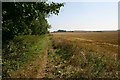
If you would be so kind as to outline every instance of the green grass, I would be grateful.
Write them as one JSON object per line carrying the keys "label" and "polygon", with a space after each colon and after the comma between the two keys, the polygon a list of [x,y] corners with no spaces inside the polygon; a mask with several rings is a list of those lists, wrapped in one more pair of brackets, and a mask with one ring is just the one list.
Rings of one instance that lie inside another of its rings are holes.
{"label": "green grass", "polygon": [[47,35],[36,36],[34,35],[26,35],[24,36],[19,36],[17,37],[13,40],[9,42],[10,43],[6,45],[3,49],[3,68],[2,66],[3,70],[3,75],[1,76],[6,77],[10,77],[10,73],[15,71],[23,67],[24,67],[24,64],[25,66],[28,62],[33,61],[39,56],[37,55],[42,55],[43,52],[46,46]]}

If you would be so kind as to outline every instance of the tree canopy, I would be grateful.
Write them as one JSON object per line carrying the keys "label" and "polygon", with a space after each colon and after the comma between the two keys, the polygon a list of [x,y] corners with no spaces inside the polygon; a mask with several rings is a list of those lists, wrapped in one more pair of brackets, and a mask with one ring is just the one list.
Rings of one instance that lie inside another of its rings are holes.
{"label": "tree canopy", "polygon": [[48,32],[48,29],[50,26],[47,21],[46,18],[52,14],[58,15],[59,12],[61,7],[65,5],[62,3],[57,3],[51,2],[51,3],[40,1],[42,2],[8,2],[10,3],[6,2],[3,2],[2,5],[2,11],[3,9],[2,14],[3,19],[2,22],[3,20],[2,27],[3,25],[2,29],[3,37],[3,42],[14,38],[15,36],[22,35],[26,35],[30,34],[35,35],[39,35],[44,34]]}

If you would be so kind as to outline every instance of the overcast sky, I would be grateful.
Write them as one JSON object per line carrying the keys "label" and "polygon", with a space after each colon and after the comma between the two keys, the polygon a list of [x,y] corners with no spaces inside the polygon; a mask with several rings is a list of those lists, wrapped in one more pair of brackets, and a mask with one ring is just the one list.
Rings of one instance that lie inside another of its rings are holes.
{"label": "overcast sky", "polygon": [[93,31],[98,30],[117,30],[118,28],[118,3],[116,2],[66,2],[64,7],[63,8],[62,7],[58,16],[52,15],[52,16],[48,18],[48,20],[49,24],[53,27],[49,30],[51,31],[55,31],[60,29],[67,30],[89,30]]}

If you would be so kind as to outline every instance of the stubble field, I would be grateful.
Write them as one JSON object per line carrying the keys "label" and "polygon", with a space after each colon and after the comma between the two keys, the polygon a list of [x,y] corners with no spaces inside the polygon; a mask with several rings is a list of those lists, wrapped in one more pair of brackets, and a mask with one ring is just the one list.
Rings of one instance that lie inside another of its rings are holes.
{"label": "stubble field", "polygon": [[[112,78],[110,77],[114,78],[118,77],[118,71],[120,67],[118,59],[118,32],[63,32],[59,33],[51,33],[52,35],[52,39],[51,37],[52,42],[52,46],[54,50],[49,51],[49,57],[51,65],[52,65],[56,66],[57,67],[53,67],[51,66],[51,76],[49,74],[48,77],[54,76],[52,75],[57,76],[61,78],[80,78],[82,77],[89,78],[93,77]],[[54,74],[52,74],[52,73],[56,73],[56,75]]]}
{"label": "stubble field", "polygon": [[81,47],[86,49],[87,50],[92,50],[99,53],[105,53],[106,55],[109,54],[113,55],[117,55],[118,51],[118,32],[72,32],[74,33],[70,32],[66,32],[68,33],[53,33],[54,37],[55,38],[64,39],[68,41],[72,41],[72,42],[77,44],[81,46]]}

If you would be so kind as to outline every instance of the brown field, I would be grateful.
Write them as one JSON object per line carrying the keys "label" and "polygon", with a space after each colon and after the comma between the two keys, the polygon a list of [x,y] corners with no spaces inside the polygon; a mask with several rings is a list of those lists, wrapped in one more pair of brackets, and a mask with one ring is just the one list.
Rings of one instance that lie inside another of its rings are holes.
{"label": "brown field", "polygon": [[109,55],[109,54],[113,56],[117,56],[118,50],[118,33],[117,31],[115,32],[67,32],[55,33],[51,33],[53,34],[55,38],[59,38],[66,39],[66,40],[75,42],[81,46],[82,47],[86,49],[86,50],[90,50],[100,53],[104,54]]}
{"label": "brown field", "polygon": [[[76,78],[83,77],[87,78],[92,77],[103,77],[101,78],[110,77],[118,77],[118,70],[120,66],[119,64],[118,57],[118,32],[64,32],[58,33],[50,33],[52,34],[52,38],[51,38],[53,49],[49,51],[49,58],[50,64],[57,67],[57,68],[50,66],[51,70],[52,73],[48,73],[51,74],[53,76],[58,76],[62,78],[71,78],[78,77]],[[51,77],[50,75],[47,76]],[[57,74],[52,74],[55,73]]]}
{"label": "brown field", "polygon": [[116,44],[117,46],[118,42],[118,32],[117,31],[115,32],[69,32],[55,33],[51,33],[55,36],[60,36],[68,38],[79,38],[82,39],[80,38],[88,40],[92,40],[96,42],[105,42],[107,43]]}

